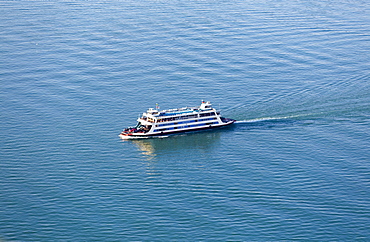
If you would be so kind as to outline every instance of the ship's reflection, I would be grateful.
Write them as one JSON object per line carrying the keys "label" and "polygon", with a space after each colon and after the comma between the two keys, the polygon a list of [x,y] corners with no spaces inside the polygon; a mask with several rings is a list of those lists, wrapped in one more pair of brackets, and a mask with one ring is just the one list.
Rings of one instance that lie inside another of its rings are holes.
{"label": "ship's reflection", "polygon": [[226,132],[224,128],[219,130],[215,130],[183,134],[179,135],[175,135],[164,138],[137,139],[135,140],[127,140],[124,142],[130,142],[134,143],[141,152],[144,157],[148,160],[153,160],[160,156],[177,153],[181,154],[187,150],[196,150],[199,152],[209,152],[212,148],[220,139],[222,132]]}

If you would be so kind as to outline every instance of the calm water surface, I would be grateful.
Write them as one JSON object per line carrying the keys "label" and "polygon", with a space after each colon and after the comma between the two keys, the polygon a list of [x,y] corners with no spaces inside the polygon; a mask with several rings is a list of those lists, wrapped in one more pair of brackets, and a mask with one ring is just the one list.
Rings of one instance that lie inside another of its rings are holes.
{"label": "calm water surface", "polygon": [[[317,1],[273,1],[269,0],[235,1],[128,1],[0,1],[0,119],[0,240],[9,241],[270,241],[293,240],[334,241],[369,241],[370,235],[370,3],[361,0]],[[227,117],[239,120],[230,128],[173,136],[167,138],[127,141],[119,141],[118,134],[124,127],[134,125],[138,115],[159,103],[162,109],[199,105],[202,99],[211,101]]]}

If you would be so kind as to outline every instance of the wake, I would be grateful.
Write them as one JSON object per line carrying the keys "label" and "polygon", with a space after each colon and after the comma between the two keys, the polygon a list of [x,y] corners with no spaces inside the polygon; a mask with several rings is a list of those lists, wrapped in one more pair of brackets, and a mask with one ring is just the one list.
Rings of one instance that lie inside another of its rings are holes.
{"label": "wake", "polygon": [[297,118],[305,116],[309,116],[307,115],[290,115],[288,116],[267,117],[257,118],[252,119],[242,120],[238,120],[234,123],[240,123],[238,124],[247,123],[251,123],[267,121],[275,120],[279,120],[290,119]]}

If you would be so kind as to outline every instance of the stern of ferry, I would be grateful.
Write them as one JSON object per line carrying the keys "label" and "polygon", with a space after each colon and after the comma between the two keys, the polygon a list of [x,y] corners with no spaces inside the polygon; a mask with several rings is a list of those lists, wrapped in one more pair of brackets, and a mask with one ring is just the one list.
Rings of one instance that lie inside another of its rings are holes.
{"label": "stern of ferry", "polygon": [[236,123],[236,120],[228,118],[222,117],[220,118],[224,125],[229,125],[234,123],[235,121]]}

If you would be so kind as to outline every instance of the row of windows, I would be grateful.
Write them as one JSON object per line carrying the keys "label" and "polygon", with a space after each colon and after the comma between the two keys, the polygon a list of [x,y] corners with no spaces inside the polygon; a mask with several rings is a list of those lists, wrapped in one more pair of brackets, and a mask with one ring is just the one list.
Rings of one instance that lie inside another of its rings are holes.
{"label": "row of windows", "polygon": [[211,120],[216,120],[217,118],[215,117],[213,118],[208,118],[195,120],[183,121],[171,123],[159,124],[156,126],[159,127],[172,125],[183,124],[190,123],[199,122]]}
{"label": "row of windows", "polygon": [[[182,116],[166,118],[162,118],[157,120],[157,122],[165,122],[179,120],[187,119],[196,118],[198,117],[198,114],[192,114],[190,115]],[[214,115],[216,114],[213,112],[209,112],[211,113],[203,113],[199,114],[199,117],[215,116]]]}
{"label": "row of windows", "polygon": [[154,123],[155,120],[149,117],[147,117],[144,116],[140,118],[146,121]]}
{"label": "row of windows", "polygon": [[174,117],[166,118],[158,119],[157,122],[165,122],[179,120],[184,119],[197,118],[198,116],[197,114],[194,114],[190,115],[182,116]]}
{"label": "row of windows", "polygon": [[218,124],[218,122],[211,122],[204,124],[205,123],[201,124],[197,124],[182,126],[175,127],[165,128],[158,129],[154,130],[154,132],[165,131],[170,130],[174,130],[184,128],[189,128],[201,126],[207,125]]}
{"label": "row of windows", "polygon": [[209,113],[203,113],[198,116],[201,117],[213,116],[216,114],[212,112]]}

